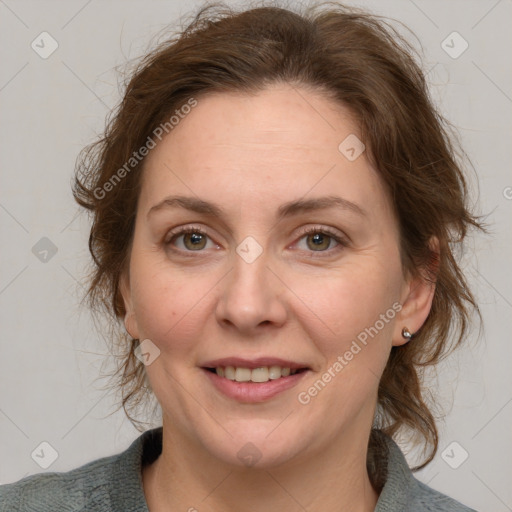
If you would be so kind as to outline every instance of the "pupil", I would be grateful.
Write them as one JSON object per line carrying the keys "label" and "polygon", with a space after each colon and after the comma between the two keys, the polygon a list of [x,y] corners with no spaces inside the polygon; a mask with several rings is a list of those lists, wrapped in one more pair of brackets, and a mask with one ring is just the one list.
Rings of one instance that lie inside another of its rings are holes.
{"label": "pupil", "polygon": [[324,250],[328,248],[329,244],[329,237],[327,237],[320,233],[317,233],[313,235],[310,235],[310,239],[312,242],[313,247],[316,249],[320,249]]}
{"label": "pupil", "polygon": [[184,241],[186,246],[190,249],[198,250],[203,248],[205,244],[204,236],[200,233],[190,233],[185,236],[185,237]]}

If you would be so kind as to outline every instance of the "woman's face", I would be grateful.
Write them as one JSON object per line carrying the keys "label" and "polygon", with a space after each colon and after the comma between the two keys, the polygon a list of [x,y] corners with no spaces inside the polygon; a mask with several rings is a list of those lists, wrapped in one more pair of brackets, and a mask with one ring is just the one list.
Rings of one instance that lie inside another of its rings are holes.
{"label": "woman's face", "polygon": [[146,159],[129,268],[122,285],[127,312],[126,327],[132,336],[144,341],[148,378],[164,413],[164,426],[191,446],[222,461],[239,465],[258,460],[261,466],[271,466],[321,452],[341,438],[367,437],[374,413],[378,384],[392,345],[402,344],[401,328],[405,325],[412,331],[420,326],[429,307],[417,313],[418,293],[404,277],[400,262],[398,228],[384,185],[357,142],[358,128],[344,108],[317,93],[280,84],[253,95],[220,93],[198,98],[197,104],[150,153]]}

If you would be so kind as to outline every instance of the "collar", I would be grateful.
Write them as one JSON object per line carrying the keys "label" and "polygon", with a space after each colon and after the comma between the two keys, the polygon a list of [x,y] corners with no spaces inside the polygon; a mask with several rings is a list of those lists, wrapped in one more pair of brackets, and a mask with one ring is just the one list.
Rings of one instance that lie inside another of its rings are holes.
{"label": "collar", "polygon": [[[110,489],[111,511],[116,512],[126,512],[127,500],[130,504],[130,509],[139,512],[149,512],[143,491],[142,478],[142,467],[155,461],[162,452],[162,426],[147,431],[134,440],[130,446],[115,459],[113,469],[112,478],[113,484]],[[384,439],[388,449],[387,459],[384,463],[386,470],[386,478],[374,512],[398,512],[406,510],[411,494],[418,483],[414,477],[402,452],[392,438],[379,431],[379,435]]]}

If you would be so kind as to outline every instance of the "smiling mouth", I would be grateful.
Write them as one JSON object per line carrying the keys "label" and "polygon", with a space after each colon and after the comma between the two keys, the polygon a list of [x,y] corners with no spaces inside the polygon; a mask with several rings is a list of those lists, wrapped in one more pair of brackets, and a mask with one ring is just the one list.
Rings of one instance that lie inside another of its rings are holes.
{"label": "smiling mouth", "polygon": [[274,366],[265,366],[251,369],[249,368],[229,366],[224,367],[220,366],[213,368],[206,367],[204,369],[212,373],[216,373],[218,376],[232,381],[248,383],[264,383],[273,380],[278,380],[285,377],[306,371],[309,369],[305,368],[292,369],[288,367]]}

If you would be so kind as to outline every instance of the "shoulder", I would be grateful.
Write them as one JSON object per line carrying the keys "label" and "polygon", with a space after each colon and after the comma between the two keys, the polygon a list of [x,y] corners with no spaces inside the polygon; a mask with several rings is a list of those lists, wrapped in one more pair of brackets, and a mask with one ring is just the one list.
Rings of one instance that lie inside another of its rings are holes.
{"label": "shoulder", "polygon": [[19,512],[32,511],[36,512],[54,510],[70,512],[77,512],[86,510],[97,511],[102,509],[91,507],[91,501],[102,501],[102,497],[108,496],[108,489],[110,481],[107,475],[111,472],[113,464],[120,455],[116,455],[95,460],[80,467],[67,472],[51,472],[32,475],[10,484],[0,486],[0,512]]}
{"label": "shoulder", "polygon": [[161,447],[157,429],[147,431],[133,441],[124,452],[98,459],[66,472],[51,472],[32,475],[13,483],[0,486],[0,512],[47,512],[51,511],[68,512],[120,512],[128,509],[134,512],[148,512],[142,487],[141,466],[146,457],[156,458]]}
{"label": "shoulder", "polygon": [[389,437],[382,433],[378,433],[387,446],[387,454],[385,463],[386,471],[385,482],[380,495],[375,512],[477,512],[472,509],[445,495],[429,487],[415,478],[403,454],[397,444]]}
{"label": "shoulder", "polygon": [[476,512],[476,511],[445,495],[431,488],[415,479],[414,493],[411,497],[410,509],[415,511],[436,512]]}

